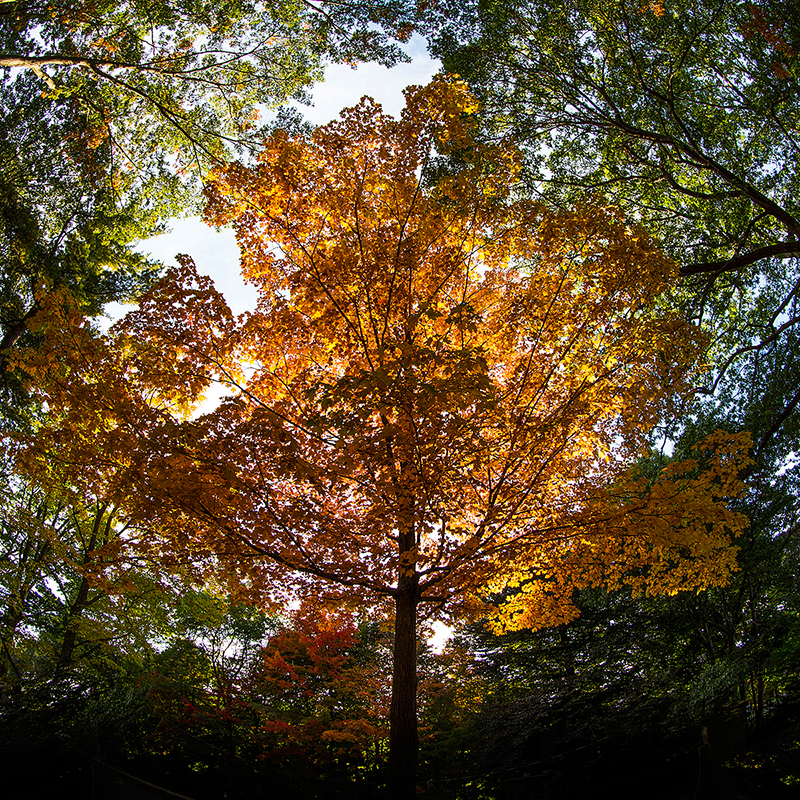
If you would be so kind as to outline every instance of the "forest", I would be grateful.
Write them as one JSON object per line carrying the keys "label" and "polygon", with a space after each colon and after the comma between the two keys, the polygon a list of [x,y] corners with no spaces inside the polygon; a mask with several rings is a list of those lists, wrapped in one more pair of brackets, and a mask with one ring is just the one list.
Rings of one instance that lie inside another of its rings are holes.
{"label": "forest", "polygon": [[[800,158],[800,0],[129,0],[0,0],[0,746],[12,799],[61,795],[98,798],[453,800],[755,800],[796,797],[800,781]],[[391,117],[369,96],[325,126],[311,126],[297,109],[329,64],[400,64],[412,34],[444,65],[428,85],[407,87],[403,114]],[[238,316],[187,254],[170,267],[142,254],[139,243],[192,214],[236,233],[242,277],[257,290],[257,306]],[[104,308],[125,302],[127,313],[109,325]],[[440,648],[431,635],[444,625],[451,638]]]}

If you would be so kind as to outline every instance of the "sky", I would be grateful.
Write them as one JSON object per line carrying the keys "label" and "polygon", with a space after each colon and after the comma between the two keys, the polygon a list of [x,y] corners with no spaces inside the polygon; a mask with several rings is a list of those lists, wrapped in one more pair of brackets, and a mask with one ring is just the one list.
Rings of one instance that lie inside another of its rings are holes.
{"label": "sky", "polygon": [[[354,69],[344,65],[333,65],[326,68],[324,81],[314,85],[312,106],[293,103],[313,125],[322,125],[338,117],[341,109],[356,105],[364,95],[371,96],[382,105],[385,112],[398,116],[404,105],[403,89],[410,85],[426,84],[439,69],[441,64],[428,56],[424,40],[416,35],[403,47],[412,60],[389,69],[376,64],[364,64]],[[198,217],[174,220],[171,225],[171,232],[139,243],[141,251],[166,264],[175,264],[175,255],[179,253],[191,256],[200,272],[211,276],[217,289],[222,292],[235,315],[254,308],[256,297],[255,290],[241,280],[239,268],[239,252],[231,229],[216,230],[205,225]],[[116,318],[124,311],[117,303],[105,309],[109,317]]]}

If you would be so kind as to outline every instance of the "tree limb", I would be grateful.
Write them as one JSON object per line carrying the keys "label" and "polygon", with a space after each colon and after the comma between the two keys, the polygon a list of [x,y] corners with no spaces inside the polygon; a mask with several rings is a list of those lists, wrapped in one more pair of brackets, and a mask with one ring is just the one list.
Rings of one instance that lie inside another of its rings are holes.
{"label": "tree limb", "polygon": [[800,241],[790,241],[767,246],[745,253],[734,256],[727,260],[691,263],[680,266],[681,275],[688,276],[705,273],[718,273],[736,270],[767,258],[786,258],[800,255]]}

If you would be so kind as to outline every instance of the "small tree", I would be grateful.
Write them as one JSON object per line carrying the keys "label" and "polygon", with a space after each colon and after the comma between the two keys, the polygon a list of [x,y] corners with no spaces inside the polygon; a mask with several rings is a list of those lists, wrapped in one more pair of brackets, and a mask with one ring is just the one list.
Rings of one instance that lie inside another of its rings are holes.
{"label": "small tree", "polygon": [[[652,485],[625,475],[655,421],[684,390],[695,350],[693,329],[658,307],[658,296],[674,269],[649,238],[608,209],[587,206],[556,214],[513,197],[516,155],[510,144],[482,145],[473,138],[472,99],[461,85],[438,81],[407,91],[407,107],[399,121],[385,115],[368,99],[307,139],[274,134],[254,167],[235,164],[219,172],[209,194],[208,221],[234,224],[242,248],[243,271],[261,292],[257,311],[235,324],[207,280],[196,278],[189,262],[146,295],[139,310],[120,323],[105,343],[80,333],[74,364],[83,377],[75,382],[67,356],[45,386],[71,420],[39,435],[39,448],[58,440],[60,459],[118,465],[107,473],[126,483],[132,517],[157,524],[171,553],[183,552],[224,587],[280,605],[301,591],[340,603],[385,607],[393,615],[395,632],[390,735],[389,797],[413,796],[417,753],[416,638],[419,612],[450,617],[488,613],[506,627],[541,626],[573,617],[572,589],[606,582],[660,593],[723,582],[736,561],[727,538],[742,522],[723,502],[742,488],[736,479],[745,443],[734,437],[714,437],[702,469],[696,460],[675,466]],[[181,422],[177,399],[198,390],[213,375],[236,390],[215,411]]]}

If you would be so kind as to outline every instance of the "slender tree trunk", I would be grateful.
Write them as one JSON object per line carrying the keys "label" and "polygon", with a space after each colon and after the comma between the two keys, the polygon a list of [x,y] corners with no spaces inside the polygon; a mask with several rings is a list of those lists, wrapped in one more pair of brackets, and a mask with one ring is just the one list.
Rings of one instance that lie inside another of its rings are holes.
{"label": "slender tree trunk", "polygon": [[[68,611],[65,632],[60,653],[54,673],[58,675],[72,663],[75,649],[77,644],[80,625],[83,614],[89,603],[90,584],[85,574],[81,579],[77,594]],[[105,517],[105,534],[101,541],[103,543],[109,540],[113,514],[106,515],[107,504],[102,504],[96,509],[92,533],[83,560],[83,567],[87,566],[96,560],[95,548],[101,535],[102,524]]]}
{"label": "slender tree trunk", "polygon": [[[12,655],[13,646],[18,626],[26,614],[29,597],[33,586],[40,573],[41,565],[51,548],[50,543],[46,541],[38,544],[34,549],[34,539],[28,538],[23,548],[18,567],[17,586],[11,590],[6,609],[0,620],[0,639],[6,660],[0,656],[0,677],[6,674],[10,665],[19,680],[21,676]],[[3,361],[0,356],[0,366]]]}
{"label": "slender tree trunk", "polygon": [[14,660],[12,652],[16,629],[23,617],[23,610],[26,598],[15,595],[10,598],[8,610],[2,621],[2,632],[0,632],[0,640],[5,658],[0,655],[0,678],[4,677],[10,665],[19,680],[21,680],[21,675]]}
{"label": "slender tree trunk", "polygon": [[418,599],[418,576],[414,573],[400,578],[396,600],[396,608],[393,665],[392,699],[390,713],[390,750],[389,754],[387,796],[388,800],[409,800],[416,796],[416,775],[418,751],[417,712],[417,659],[416,622]]}
{"label": "slender tree trunk", "polygon": [[74,653],[77,643],[81,619],[88,602],[89,583],[85,576],[81,581],[78,592],[68,611],[67,623],[61,648],[55,671],[57,675],[72,663]]}

